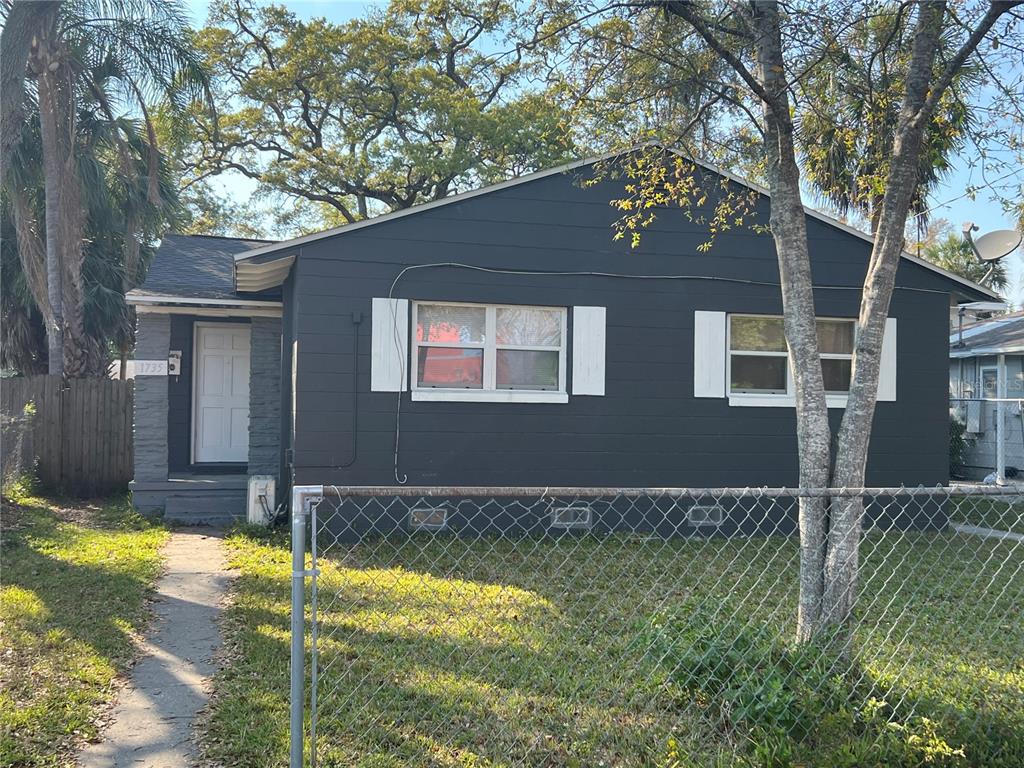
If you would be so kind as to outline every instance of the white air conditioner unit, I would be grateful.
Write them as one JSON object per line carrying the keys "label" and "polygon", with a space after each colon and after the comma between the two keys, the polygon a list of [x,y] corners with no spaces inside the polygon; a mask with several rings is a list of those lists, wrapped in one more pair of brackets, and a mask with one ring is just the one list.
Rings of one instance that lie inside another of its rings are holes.
{"label": "white air conditioner unit", "polygon": [[249,477],[248,482],[247,511],[247,522],[254,525],[269,526],[273,520],[275,508],[276,482],[274,475],[254,475]]}
{"label": "white air conditioner unit", "polygon": [[965,431],[970,434],[978,434],[983,431],[982,424],[982,402],[975,400],[971,400],[966,403],[966,408]]}

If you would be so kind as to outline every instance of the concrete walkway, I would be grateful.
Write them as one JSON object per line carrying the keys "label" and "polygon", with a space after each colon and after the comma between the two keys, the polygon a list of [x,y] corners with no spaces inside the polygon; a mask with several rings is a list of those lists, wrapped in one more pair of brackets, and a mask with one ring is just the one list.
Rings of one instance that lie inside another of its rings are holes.
{"label": "concrete walkway", "polygon": [[981,527],[967,524],[953,523],[952,526],[955,530],[961,533],[989,538],[1005,539],[1020,542],[1024,542],[1024,534]]}
{"label": "concrete walkway", "polygon": [[196,752],[192,739],[192,727],[196,714],[208,702],[209,679],[214,669],[211,657],[221,640],[216,620],[229,580],[221,541],[214,529],[189,529],[173,533],[163,552],[166,559],[166,572],[158,582],[153,622],[141,648],[142,656],[130,673],[128,684],[121,691],[111,717],[111,723],[99,743],[88,745],[80,757],[80,768],[188,768],[196,763]]}

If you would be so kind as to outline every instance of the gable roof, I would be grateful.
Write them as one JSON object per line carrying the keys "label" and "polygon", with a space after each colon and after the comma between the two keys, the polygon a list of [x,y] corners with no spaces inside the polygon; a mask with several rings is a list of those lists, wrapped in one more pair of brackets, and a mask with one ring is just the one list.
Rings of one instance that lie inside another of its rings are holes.
{"label": "gable roof", "polygon": [[128,292],[129,301],[137,302],[142,297],[184,298],[222,300],[243,298],[236,291],[234,270],[235,256],[251,249],[269,245],[272,241],[200,235],[167,234],[163,237],[143,283],[138,287]]}
{"label": "gable roof", "polygon": [[[585,166],[603,162],[653,145],[641,145],[626,150],[614,151],[568,163],[551,169],[528,174],[512,179],[378,216],[288,240],[263,245],[246,252],[236,254],[236,274],[241,290],[263,290],[283,281],[288,269],[270,268],[273,262],[287,258],[289,267],[298,248],[308,243],[378,225],[401,218],[418,214],[556,175],[567,173]],[[997,293],[905,251],[901,258],[935,273],[976,293],[991,298],[999,298]],[[723,177],[769,198],[769,190],[761,185],[709,163],[694,159],[677,150],[665,148],[670,153],[682,157],[705,170]],[[804,205],[805,214],[828,225],[873,244],[874,237],[831,216]],[[241,288],[243,284],[258,286],[254,288]]]}
{"label": "gable roof", "polygon": [[963,358],[1010,353],[1024,353],[1024,312],[1019,311],[965,326],[962,332],[955,330],[950,336],[950,358]]}

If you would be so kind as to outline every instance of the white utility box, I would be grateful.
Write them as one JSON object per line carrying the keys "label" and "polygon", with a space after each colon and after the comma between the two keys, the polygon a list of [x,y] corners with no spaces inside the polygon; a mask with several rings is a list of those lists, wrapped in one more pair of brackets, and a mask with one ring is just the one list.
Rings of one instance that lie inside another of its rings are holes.
{"label": "white utility box", "polygon": [[253,475],[248,478],[247,513],[247,523],[256,525],[267,526],[274,520],[276,482],[273,475]]}

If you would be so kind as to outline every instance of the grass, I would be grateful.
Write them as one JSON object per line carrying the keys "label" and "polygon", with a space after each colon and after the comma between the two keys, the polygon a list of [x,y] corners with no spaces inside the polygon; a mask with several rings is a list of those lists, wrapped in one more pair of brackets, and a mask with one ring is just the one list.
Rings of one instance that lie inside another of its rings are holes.
{"label": "grass", "polygon": [[4,500],[0,612],[0,766],[60,766],[72,764],[75,745],[96,736],[101,709],[113,696],[115,675],[124,670],[134,654],[133,638],[146,620],[146,599],[162,567],[158,549],[167,535],[163,529],[148,524],[133,511],[127,499],[91,504],[54,502],[28,496],[20,487],[16,501]]}
{"label": "grass", "polygon": [[[372,541],[339,549],[337,557],[320,563],[321,647],[319,753],[321,766],[600,766],[789,765],[776,755],[751,755],[741,733],[707,727],[708,701],[682,699],[665,664],[648,640],[654,618],[689,605],[710,621],[764,627],[788,638],[795,613],[797,548],[793,539],[677,540],[667,542],[624,536],[552,540],[462,540],[443,537]],[[858,657],[868,689],[891,700],[870,705],[902,724],[894,732],[908,743],[908,765],[1018,766],[1024,763],[1024,634],[1020,619],[1024,546],[952,534],[870,535],[864,542]],[[228,540],[232,565],[241,571],[226,621],[232,662],[215,680],[215,703],[205,739],[206,756],[231,766],[287,765],[289,553],[284,535],[241,531]],[[850,765],[898,765],[855,752],[855,745],[838,745]]]}
{"label": "grass", "polygon": [[957,511],[950,516],[957,522],[998,530],[1024,534],[1024,503],[1011,503],[999,500],[974,497],[966,497],[957,506]]}

